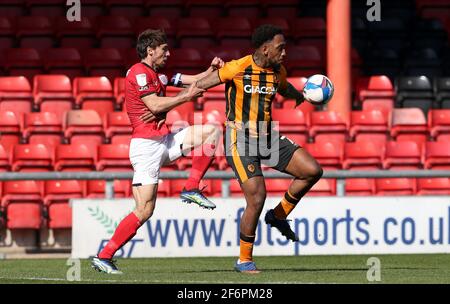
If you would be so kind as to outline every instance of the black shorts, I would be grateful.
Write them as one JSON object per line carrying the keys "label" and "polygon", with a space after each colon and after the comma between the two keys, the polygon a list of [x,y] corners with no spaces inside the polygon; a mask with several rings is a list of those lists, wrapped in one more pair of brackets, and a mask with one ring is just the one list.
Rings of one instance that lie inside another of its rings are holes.
{"label": "black shorts", "polygon": [[282,172],[284,172],[295,151],[301,147],[286,137],[274,131],[270,136],[261,136],[258,138],[254,138],[247,135],[242,131],[227,127],[224,139],[224,143],[226,160],[233,170],[238,179],[241,184],[250,178],[257,176],[262,176],[261,164],[268,166]]}

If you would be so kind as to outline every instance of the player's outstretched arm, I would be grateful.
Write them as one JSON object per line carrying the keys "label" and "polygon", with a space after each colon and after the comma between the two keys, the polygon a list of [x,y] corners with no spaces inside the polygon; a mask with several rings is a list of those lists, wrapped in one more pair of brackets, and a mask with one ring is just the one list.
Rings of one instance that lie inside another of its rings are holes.
{"label": "player's outstretched arm", "polygon": [[189,75],[181,74],[180,76],[180,80],[183,85],[185,87],[190,85],[207,76],[215,71],[219,69],[224,66],[224,61],[220,58],[219,57],[215,57],[212,61],[209,68],[203,72],[195,75]]}
{"label": "player's outstretched arm", "polygon": [[219,73],[220,72],[216,71],[212,73],[211,73],[205,77],[204,77],[196,82],[196,87],[206,90],[210,88],[218,85],[222,83],[221,79],[220,81]]}
{"label": "player's outstretched arm", "polygon": [[287,82],[287,85],[285,90],[279,90],[278,92],[283,96],[287,98],[294,99],[296,100],[296,105],[295,107],[299,106],[305,99],[302,92],[298,91],[291,83]]}

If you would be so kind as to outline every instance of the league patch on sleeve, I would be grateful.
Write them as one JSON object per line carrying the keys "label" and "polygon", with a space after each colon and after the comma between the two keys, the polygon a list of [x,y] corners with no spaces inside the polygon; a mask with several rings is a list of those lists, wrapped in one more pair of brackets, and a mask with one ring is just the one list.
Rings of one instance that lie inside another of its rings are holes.
{"label": "league patch on sleeve", "polygon": [[146,74],[137,74],[136,76],[136,80],[139,87],[138,91],[143,91],[148,90],[147,79]]}

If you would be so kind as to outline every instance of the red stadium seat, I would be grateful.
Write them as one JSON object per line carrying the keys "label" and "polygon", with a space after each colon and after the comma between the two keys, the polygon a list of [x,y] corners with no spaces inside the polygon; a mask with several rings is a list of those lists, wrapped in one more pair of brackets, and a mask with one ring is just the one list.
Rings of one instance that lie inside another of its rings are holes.
{"label": "red stadium seat", "polygon": [[169,129],[169,130],[174,131],[181,129],[179,128],[184,128],[189,126],[189,122],[183,119],[182,115],[180,114],[178,110],[172,110],[167,113],[166,118],[166,123]]}
{"label": "red stadium seat", "polygon": [[108,78],[112,82],[116,77],[120,77],[124,75],[124,61],[121,54],[118,49],[112,48],[103,48],[101,49],[88,49],[83,52],[84,65],[86,66],[87,71],[89,76],[104,76]]}
{"label": "red stadium seat", "polygon": [[315,141],[320,141],[320,137],[326,135],[330,137],[334,137],[338,140],[345,141],[347,134],[347,125],[345,121],[340,117],[339,113],[332,111],[322,111],[318,112],[310,112],[310,127],[309,131],[310,137],[314,138]]}
{"label": "red stadium seat", "polygon": [[112,112],[105,115],[104,123],[105,137],[111,141],[113,137],[117,136],[128,137],[132,135],[132,129],[130,121],[127,113],[121,112]]}
{"label": "red stadium seat", "polygon": [[365,111],[369,111],[376,110],[381,111],[386,118],[387,118],[389,122],[391,119],[391,114],[394,107],[394,103],[393,99],[377,99],[373,98],[375,99],[369,99],[365,100],[362,104],[362,110]]}
{"label": "red stadium seat", "polygon": [[125,90],[125,77],[116,77],[114,80],[114,96],[116,100],[116,105],[120,108],[124,108]]}
{"label": "red stadium seat", "polygon": [[426,145],[425,154],[424,169],[443,170],[450,170],[450,142],[427,142]]}
{"label": "red stadium seat", "polygon": [[266,188],[267,196],[277,196],[282,197],[287,192],[292,181],[291,179],[268,179],[268,182],[266,182]]}
{"label": "red stadium seat", "polygon": [[9,0],[7,1],[2,1],[0,4],[0,11],[2,16],[13,17],[15,17],[25,15],[26,12],[24,4],[24,0]]}
{"label": "red stadium seat", "polygon": [[232,16],[238,17],[242,16],[246,16],[250,18],[260,18],[263,12],[261,4],[259,0],[226,0],[225,3],[225,7],[227,11],[227,15],[231,17]]}
{"label": "red stadium seat", "polygon": [[31,180],[29,181],[7,181],[3,182],[3,194],[1,206],[4,213],[6,210],[7,218],[7,229],[40,229],[42,221],[42,187],[40,183]]}
{"label": "red stadium seat", "polygon": [[417,194],[420,195],[450,195],[450,179],[448,178],[420,178],[418,179],[417,180]]}
{"label": "red stadium seat", "polygon": [[407,169],[411,170],[420,169],[422,165],[422,150],[420,146],[415,142],[409,141],[405,141],[397,142],[391,141],[387,142],[383,164],[383,169]]}
{"label": "red stadium seat", "polygon": [[106,114],[114,111],[115,98],[111,84],[107,77],[81,77],[74,79],[73,88],[73,94],[75,97],[75,104],[85,110],[93,110],[97,112],[100,117],[102,117]]}
{"label": "red stadium seat", "polygon": [[25,76],[27,80],[31,82],[34,75],[43,73],[44,68],[39,54],[37,50],[33,48],[18,48],[14,49],[9,49],[5,50],[3,58],[3,66],[6,72],[11,76]]}
{"label": "red stadium seat", "polygon": [[123,16],[103,16],[97,19],[97,37],[99,40],[99,46],[102,48],[129,48],[133,47],[136,39],[131,22],[130,23],[129,19]]}
{"label": "red stadium seat", "polygon": [[167,67],[170,71],[190,74],[195,74],[205,71],[206,67],[205,61],[201,54],[197,49],[193,48],[184,48],[182,49],[176,49],[171,52],[170,59],[168,62]]}
{"label": "red stadium seat", "polygon": [[98,160],[96,166],[97,171],[133,171],[129,158],[129,146],[122,144],[118,145],[112,144],[98,146]]}
{"label": "red stadium seat", "polygon": [[324,63],[321,55],[317,47],[308,45],[309,46],[291,46],[287,47],[286,52],[286,66],[289,75],[294,76],[299,76],[303,77],[308,76],[315,74],[324,74]]}
{"label": "red stadium seat", "polygon": [[8,154],[13,146],[19,143],[21,134],[20,129],[20,125],[19,120],[13,112],[9,111],[0,111],[0,143],[5,149]]}
{"label": "red stadium seat", "polygon": [[450,109],[433,109],[428,112],[428,127],[430,132],[430,136],[435,139],[439,141],[439,137],[450,134]]}
{"label": "red stadium seat", "polygon": [[289,42],[290,36],[291,38],[290,27],[288,21],[286,17],[287,16],[279,16],[268,14],[268,17],[258,18],[254,20],[253,25],[254,23],[254,28],[256,28],[264,24],[271,24],[276,26],[281,29],[285,37]]}
{"label": "red stadium seat", "polygon": [[[86,187],[86,198],[105,198],[105,187],[106,183],[105,180],[88,180]],[[127,180],[114,180],[114,198],[122,198],[129,197],[130,193],[131,181]]]}
{"label": "red stadium seat", "polygon": [[54,180],[52,181],[46,181],[44,188],[44,205],[47,210],[48,218],[48,227],[52,229],[66,229],[72,227],[72,209],[69,205],[69,199],[83,198],[84,194],[82,181],[74,180]]}
{"label": "red stadium seat", "polygon": [[95,30],[93,24],[90,20],[85,13],[87,9],[85,1],[83,3],[83,12],[81,20],[76,22],[72,22],[68,21],[66,17],[61,17],[57,19],[56,26],[56,36],[58,39],[61,47],[70,47],[77,48],[78,50],[91,48],[96,45],[97,41],[95,34]]}
{"label": "red stadium seat", "polygon": [[[211,61],[214,57],[218,57],[221,58],[226,62],[238,59],[246,55],[247,55],[241,48],[232,46],[231,45],[229,46],[213,46],[203,50],[207,55],[205,55],[206,60],[211,59]],[[210,90],[209,88],[207,92]],[[217,85],[216,87],[213,88],[217,88]],[[219,87],[221,87],[220,84]]]}
{"label": "red stadium seat", "polygon": [[23,113],[27,113],[31,112],[33,99],[31,88],[29,81],[25,77],[21,76],[15,76],[11,77],[0,77],[0,111],[12,111],[17,117],[21,117]]}
{"label": "red stadium seat", "polygon": [[25,48],[32,47],[36,49],[43,49],[50,48],[54,46],[56,41],[53,39],[54,33],[54,27],[53,27],[50,19],[46,17],[41,15],[42,16],[22,16],[17,19],[16,30],[16,35],[19,41],[19,47]]}
{"label": "red stadium seat", "polygon": [[159,179],[158,182],[158,188],[157,193],[158,197],[168,197],[171,195],[170,192],[171,188],[170,184],[171,184],[169,179],[163,180],[164,179]]}
{"label": "red stadium seat", "polygon": [[319,179],[319,181],[311,188],[309,192],[307,192],[306,196],[332,196],[336,195],[336,180],[334,179]]}
{"label": "red stadium seat", "polygon": [[350,125],[349,134],[350,138],[357,140],[363,134],[376,134],[386,139],[388,135],[388,122],[387,117],[383,115],[383,113],[379,111],[374,110],[372,111],[351,111],[351,121]]}
{"label": "red stadium seat", "polygon": [[[6,17],[0,16],[0,50],[1,50],[14,47],[15,39],[15,33],[14,29],[13,24],[10,19]],[[3,14],[3,9],[0,5],[0,10]]]}
{"label": "red stadium seat", "polygon": [[384,146],[380,146],[378,143],[370,142],[356,142],[354,143],[346,143],[344,150],[344,156],[343,169],[356,169],[361,170],[378,169],[382,169],[382,161],[384,150]]}
{"label": "red stadium seat", "polygon": [[40,53],[43,59],[45,70],[50,74],[62,74],[67,76],[71,79],[78,77],[84,76],[84,68],[82,64],[81,56],[77,48],[53,48],[51,49],[47,49]]}
{"label": "red stadium seat", "polygon": [[48,147],[52,146],[53,147],[60,144],[63,137],[61,116],[60,118],[56,113],[48,112],[39,112],[35,113],[29,113],[24,115],[24,119],[22,135],[23,139],[32,144],[38,142],[43,144]]}
{"label": "red stadium seat", "polygon": [[281,134],[288,133],[304,134],[306,140],[308,136],[308,131],[306,119],[303,112],[297,109],[278,109],[274,108],[272,111],[272,121],[279,124],[278,128]]}
{"label": "red stadium seat", "polygon": [[207,16],[213,18],[222,16],[224,12],[223,5],[223,1],[219,0],[186,0],[186,9],[189,16],[194,17],[200,17]]}
{"label": "red stadium seat", "polygon": [[53,171],[53,151],[48,149],[45,145],[41,144],[28,144],[24,145],[18,145],[14,146],[13,150],[12,159],[12,171],[23,172],[34,172],[49,171]]}
{"label": "red stadium seat", "polygon": [[[178,20],[178,30],[176,36],[179,43],[180,47],[185,48],[207,48],[216,45],[215,37],[209,22],[208,19],[200,17],[192,17],[188,18],[182,18]],[[206,15],[210,17],[212,16]]]}
{"label": "red stadium seat", "polygon": [[378,76],[360,77],[357,82],[356,87],[356,92],[358,101],[363,102],[368,99],[377,98],[377,99],[381,98],[386,99],[393,99],[395,94],[392,82],[390,80],[387,76],[380,75]]}
{"label": "red stadium seat", "polygon": [[418,108],[405,108],[401,109],[394,109],[392,115],[392,120],[391,135],[395,140],[400,141],[406,140],[408,141],[412,140],[420,144],[424,143],[427,139],[428,135],[427,124],[425,116],[423,112]]}
{"label": "red stadium seat", "polygon": [[46,16],[51,17],[65,15],[66,11],[65,5],[66,1],[60,0],[26,0],[26,5],[31,15],[40,16]]}
{"label": "red stadium seat", "polygon": [[298,16],[299,10],[299,2],[296,0],[281,0],[277,1],[269,0],[262,0],[262,5],[264,9],[267,16],[274,16],[288,18],[294,18]]}
{"label": "red stadium seat", "polygon": [[198,98],[197,100],[201,108],[206,102],[215,101],[225,101],[226,96],[225,89],[225,84],[220,84],[220,85],[213,87],[209,89],[204,93],[202,97]]}
{"label": "red stadium seat", "polygon": [[[1,144],[0,147],[0,172],[5,172],[9,171],[11,166],[10,165],[9,157],[7,152]],[[1,191],[0,194],[1,196]]]}
{"label": "red stadium seat", "polygon": [[331,142],[320,142],[318,143],[314,143],[306,144],[305,148],[319,163],[324,169],[342,169],[343,153],[342,146],[338,144]]}
{"label": "red stadium seat", "polygon": [[381,178],[379,179],[375,179],[376,189],[376,195],[383,196],[411,195],[416,194],[416,180],[412,178]]}
{"label": "red stadium seat", "polygon": [[103,143],[103,130],[102,121],[98,113],[92,110],[73,110],[67,112],[63,121],[64,133],[65,138],[71,143],[82,143],[86,145],[95,152],[97,146]]}
{"label": "red stadium seat", "polygon": [[134,17],[143,16],[145,12],[144,5],[144,0],[129,0],[125,1],[121,0],[107,0],[104,2],[108,11],[110,16],[123,16]]}
{"label": "red stadium seat", "polygon": [[135,18],[134,26],[135,28],[135,33],[136,37],[145,30],[150,29],[162,29],[165,33],[167,37],[167,41],[169,46],[173,46],[177,45],[175,37],[176,33],[176,22],[170,20],[164,15],[153,15],[151,18],[147,17],[141,17]]}
{"label": "red stadium seat", "polygon": [[35,106],[39,108],[43,112],[51,112],[55,113],[59,116],[62,116],[64,112],[72,110],[72,108],[74,97],[72,94],[72,88],[70,79],[64,75],[35,75],[33,83],[33,93]]}
{"label": "red stadium seat", "polygon": [[[326,38],[326,27],[325,20],[320,17],[302,17],[300,18],[291,19],[290,24],[290,29],[302,29],[300,30],[292,30],[292,35],[294,40],[297,45],[301,44],[304,45],[313,45],[320,49],[324,49]],[[326,54],[321,53],[322,56]]]}
{"label": "red stadium seat", "polygon": [[239,16],[232,17],[218,18],[215,23],[216,29],[216,38],[220,41],[220,45],[227,46],[231,46],[243,48],[247,48],[251,47],[250,39],[252,34],[252,26],[250,22],[247,17]]}
{"label": "red stadium seat", "polygon": [[55,154],[55,158],[54,171],[90,171],[95,170],[95,155],[91,149],[87,146],[83,144],[73,144],[71,145],[60,145],[56,147]]}
{"label": "red stadium seat", "polygon": [[153,18],[159,16],[164,16],[171,20],[177,19],[181,17],[184,11],[184,6],[183,8],[184,0],[167,0],[163,1],[157,0],[146,0],[145,3],[146,10],[149,12],[149,16]]}
{"label": "red stadium seat", "polygon": [[373,179],[361,178],[354,178],[352,179],[346,179],[345,190],[346,196],[371,196],[375,194],[375,182]]}
{"label": "red stadium seat", "polygon": [[209,100],[203,104],[203,111],[206,112],[210,112],[214,110],[216,110],[220,113],[227,113],[226,110],[226,100]]}

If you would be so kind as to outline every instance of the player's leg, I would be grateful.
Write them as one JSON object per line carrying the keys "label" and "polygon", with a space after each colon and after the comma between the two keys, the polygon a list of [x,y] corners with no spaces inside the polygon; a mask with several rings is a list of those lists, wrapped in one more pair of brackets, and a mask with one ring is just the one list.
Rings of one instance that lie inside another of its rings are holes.
{"label": "player's leg", "polygon": [[274,168],[278,170],[289,174],[295,177],[279,204],[273,209],[269,210],[265,218],[265,222],[276,228],[285,236],[292,241],[296,241],[299,239],[291,229],[286,219],[301,199],[321,177],[323,173],[321,166],[317,162],[306,150],[294,144],[288,139],[284,137],[280,137],[279,146],[279,163]]}
{"label": "player's leg", "polygon": [[183,155],[187,155],[192,150],[192,165],[189,177],[183,190],[180,195],[183,201],[189,203],[194,203],[204,208],[212,209],[217,206],[204,196],[199,188],[200,181],[213,161],[214,155],[220,135],[220,129],[212,125],[194,125],[182,130],[169,138],[169,159],[172,161]]}

